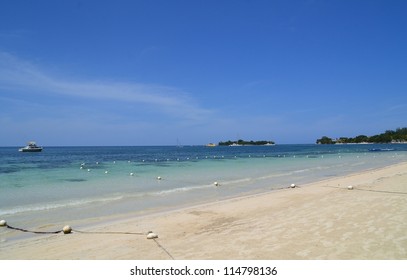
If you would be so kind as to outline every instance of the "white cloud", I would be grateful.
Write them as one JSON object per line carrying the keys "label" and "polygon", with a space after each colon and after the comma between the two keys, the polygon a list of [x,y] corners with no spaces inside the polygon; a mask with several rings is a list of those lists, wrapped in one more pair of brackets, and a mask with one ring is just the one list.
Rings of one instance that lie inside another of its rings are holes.
{"label": "white cloud", "polygon": [[110,101],[130,103],[144,105],[143,110],[147,107],[154,112],[161,114],[165,114],[169,117],[178,119],[182,121],[203,121],[212,113],[211,111],[200,107],[190,95],[176,88],[157,85],[137,83],[95,81],[71,81],[65,78],[59,78],[48,73],[32,63],[22,60],[11,54],[4,52],[0,52],[0,90],[27,92],[39,96],[40,98],[50,96],[63,96],[82,99],[88,99],[102,101]]}

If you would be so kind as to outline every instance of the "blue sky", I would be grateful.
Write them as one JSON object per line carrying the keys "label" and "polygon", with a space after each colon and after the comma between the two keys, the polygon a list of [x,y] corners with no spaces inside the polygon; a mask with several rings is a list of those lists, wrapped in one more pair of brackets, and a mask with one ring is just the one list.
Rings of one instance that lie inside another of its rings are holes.
{"label": "blue sky", "polygon": [[334,1],[278,1],[175,1],[26,1],[17,0],[0,2],[0,146],[18,146],[35,139],[41,145],[153,145],[202,144],[236,139],[255,140],[273,140],[279,143],[313,143],[322,136],[339,137],[353,137],[360,134],[372,135],[407,125],[407,1]]}

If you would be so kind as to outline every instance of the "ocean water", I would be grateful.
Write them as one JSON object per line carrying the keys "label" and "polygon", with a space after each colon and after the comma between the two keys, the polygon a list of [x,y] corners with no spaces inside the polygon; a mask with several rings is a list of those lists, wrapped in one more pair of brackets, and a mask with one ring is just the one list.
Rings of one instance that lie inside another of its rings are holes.
{"label": "ocean water", "polygon": [[[102,222],[106,216],[116,217],[130,212],[137,215],[160,211],[247,194],[264,192],[288,187],[292,183],[299,185],[314,181],[402,162],[407,160],[407,144],[364,145],[286,145],[264,146],[216,147],[192,146],[177,147],[173,146],[153,147],[45,147],[42,153],[20,153],[17,147],[0,148],[0,218],[15,226],[29,228],[78,222],[83,219],[92,219],[96,222]],[[368,151],[371,149],[392,149],[383,151]]]}

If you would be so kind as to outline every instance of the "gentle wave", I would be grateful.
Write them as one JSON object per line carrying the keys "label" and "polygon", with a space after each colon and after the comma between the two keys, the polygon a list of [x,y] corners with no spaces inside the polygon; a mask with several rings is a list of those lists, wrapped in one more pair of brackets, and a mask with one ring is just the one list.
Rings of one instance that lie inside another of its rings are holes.
{"label": "gentle wave", "polygon": [[46,204],[40,205],[29,205],[16,207],[9,209],[0,209],[0,215],[10,215],[23,213],[28,212],[33,212],[53,210],[62,208],[71,207],[83,206],[88,204],[99,203],[103,203],[117,201],[123,199],[123,196],[117,196],[115,197],[105,198],[85,199],[73,201],[57,203]]}

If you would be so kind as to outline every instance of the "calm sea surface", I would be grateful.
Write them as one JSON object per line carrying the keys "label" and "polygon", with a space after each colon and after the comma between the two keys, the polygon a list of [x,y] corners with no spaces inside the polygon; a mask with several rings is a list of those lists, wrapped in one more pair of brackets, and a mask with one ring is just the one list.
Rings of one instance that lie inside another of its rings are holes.
{"label": "calm sea surface", "polygon": [[[0,148],[0,220],[4,219],[15,226],[37,228],[46,225],[58,224],[92,218],[97,221],[105,216],[125,214],[131,212],[137,215],[246,194],[263,192],[286,187],[293,183],[299,185],[331,177],[407,161],[407,144],[390,144],[388,145],[295,145],[216,147],[193,146],[175,147],[168,146],[162,147],[45,147],[42,153],[20,153],[17,147]],[[368,150],[375,148],[392,150],[372,152]],[[218,182],[219,186],[215,186],[213,182]]]}

